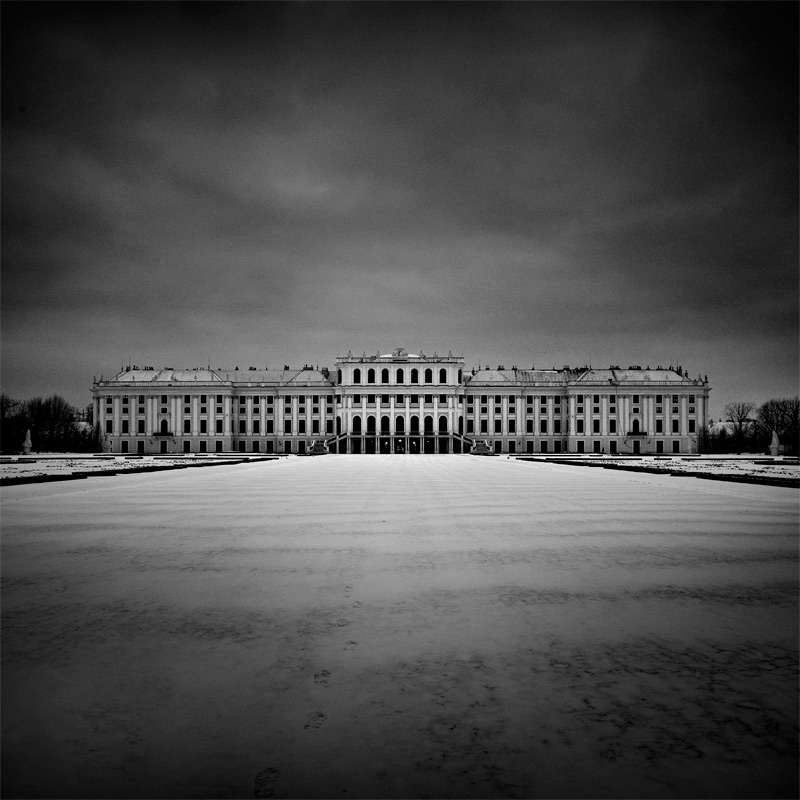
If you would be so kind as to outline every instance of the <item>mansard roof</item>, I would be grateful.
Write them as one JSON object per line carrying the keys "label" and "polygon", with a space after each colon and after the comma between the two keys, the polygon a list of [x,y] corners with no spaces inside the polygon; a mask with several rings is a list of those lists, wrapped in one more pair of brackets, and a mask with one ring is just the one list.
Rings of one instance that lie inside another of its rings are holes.
{"label": "mansard roof", "polygon": [[307,368],[299,369],[295,368],[287,370],[253,370],[249,369],[243,370],[219,370],[219,374],[223,376],[224,380],[240,384],[245,383],[263,383],[285,385],[290,385],[294,384],[301,385],[317,384],[330,387],[333,383],[319,370]]}
{"label": "mansard roof", "polygon": [[143,368],[130,368],[122,371],[113,378],[109,382],[129,383],[192,382],[224,382],[215,371],[208,369],[185,369],[177,370],[170,368],[157,369]]}
{"label": "mansard roof", "polygon": [[576,378],[575,383],[604,384],[634,384],[651,383],[662,384],[666,383],[673,384],[693,384],[697,382],[686,375],[669,368],[644,369],[636,367],[631,367],[624,369],[612,367],[607,369],[595,369],[591,368],[584,370],[580,376]]}
{"label": "mansard roof", "polygon": [[555,370],[487,369],[479,369],[468,380],[468,384],[492,384],[496,385],[509,384],[555,384],[564,385],[566,376],[561,371]]}

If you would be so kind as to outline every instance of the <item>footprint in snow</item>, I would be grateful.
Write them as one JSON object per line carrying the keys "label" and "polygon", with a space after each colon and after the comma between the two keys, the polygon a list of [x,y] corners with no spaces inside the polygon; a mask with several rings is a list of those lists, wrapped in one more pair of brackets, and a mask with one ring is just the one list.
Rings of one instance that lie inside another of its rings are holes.
{"label": "footprint in snow", "polygon": [[358,644],[356,641],[347,641],[345,645],[344,650],[351,650],[355,648]]}
{"label": "footprint in snow", "polygon": [[321,712],[312,712],[308,717],[306,724],[304,725],[304,729],[314,728],[315,729],[320,728],[327,718],[325,714]]}
{"label": "footprint in snow", "polygon": [[255,781],[255,786],[254,797],[261,798],[269,798],[273,796],[275,789],[273,785],[279,776],[279,770],[274,767],[268,767],[256,776]]}
{"label": "footprint in snow", "polygon": [[327,685],[328,681],[327,680],[331,673],[327,670],[322,670],[314,675],[314,683],[322,685]]}

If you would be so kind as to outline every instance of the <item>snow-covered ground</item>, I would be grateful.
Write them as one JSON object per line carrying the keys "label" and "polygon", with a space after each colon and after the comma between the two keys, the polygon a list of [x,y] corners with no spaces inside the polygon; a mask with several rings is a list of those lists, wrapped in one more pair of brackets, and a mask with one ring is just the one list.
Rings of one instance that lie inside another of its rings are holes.
{"label": "snow-covered ground", "polygon": [[2,719],[3,795],[10,797],[795,797],[798,790],[798,493],[791,489],[486,458],[382,456],[330,456],[2,488]]}

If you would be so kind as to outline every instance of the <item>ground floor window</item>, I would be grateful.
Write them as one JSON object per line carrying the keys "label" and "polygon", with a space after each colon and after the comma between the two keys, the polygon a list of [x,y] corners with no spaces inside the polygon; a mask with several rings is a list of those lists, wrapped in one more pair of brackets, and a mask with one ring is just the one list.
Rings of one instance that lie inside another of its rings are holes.
{"label": "ground floor window", "polygon": [[680,441],[674,439],[673,444],[673,453],[680,453]]}
{"label": "ground floor window", "polygon": [[597,454],[601,453],[601,444],[599,440],[595,440],[594,442],[593,440],[593,452]]}
{"label": "ground floor window", "polygon": [[188,441],[184,441],[183,444],[183,452],[186,453],[190,453],[191,451],[191,443]]}
{"label": "ground floor window", "polygon": [[163,455],[167,453],[167,442],[163,440],[160,443],[160,451]]}
{"label": "ground floor window", "polygon": [[140,454],[144,454],[145,450],[145,442],[143,441],[138,441],[137,444],[137,453]]}
{"label": "ground floor window", "polygon": [[259,441],[253,441],[252,444],[252,451],[255,452],[259,452]]}
{"label": "ground floor window", "polygon": [[663,453],[663,441],[657,441],[656,444],[656,453],[658,454]]}
{"label": "ground floor window", "polygon": [[218,454],[219,453],[223,452],[223,442],[218,440],[215,443],[215,450]]}
{"label": "ground floor window", "polygon": [[534,452],[534,443],[532,440],[528,440],[530,441],[527,441],[527,453],[533,454]]}
{"label": "ground floor window", "polygon": [[495,441],[494,444],[494,450],[497,454],[502,452],[502,442],[500,441]]}
{"label": "ground floor window", "polygon": [[240,441],[238,445],[239,452],[243,452],[242,453],[246,452],[245,447],[246,449],[246,444],[244,441]]}
{"label": "ground floor window", "polygon": [[126,441],[122,441],[121,444],[121,452],[124,453],[128,453],[128,442]]}
{"label": "ground floor window", "polygon": [[273,446],[273,442],[272,441],[268,441],[267,443],[266,441],[266,452],[269,453],[273,453],[274,451]]}
{"label": "ground floor window", "polygon": [[292,448],[291,441],[287,440],[284,444],[284,452],[286,453],[290,453],[292,452]]}
{"label": "ground floor window", "polygon": [[199,448],[201,453],[206,453],[207,451],[207,442],[205,441],[201,441],[200,444]]}
{"label": "ground floor window", "polygon": [[516,446],[515,448],[516,443],[514,441],[510,441],[508,444],[508,452],[511,453],[515,453],[516,451]]}
{"label": "ground floor window", "polygon": [[581,454],[585,452],[585,443],[582,441],[578,441],[577,444],[577,453],[581,453]]}
{"label": "ground floor window", "polygon": [[617,442],[612,440],[609,444],[610,453],[612,454],[616,454],[617,452]]}
{"label": "ground floor window", "polygon": [[554,442],[554,452],[556,453],[560,453],[562,449],[562,444],[560,440]]}
{"label": "ground floor window", "polygon": [[548,442],[546,441],[542,441],[541,444],[541,452],[543,453],[547,453],[548,451]]}

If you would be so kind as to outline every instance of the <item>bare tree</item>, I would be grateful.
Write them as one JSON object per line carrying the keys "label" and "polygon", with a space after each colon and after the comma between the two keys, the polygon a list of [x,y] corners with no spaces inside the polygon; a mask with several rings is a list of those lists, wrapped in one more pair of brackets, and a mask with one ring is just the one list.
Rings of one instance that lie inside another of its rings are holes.
{"label": "bare tree", "polygon": [[746,441],[753,432],[755,420],[750,418],[756,407],[754,403],[745,401],[740,401],[731,403],[725,405],[725,419],[733,424],[733,430],[732,434],[737,452],[741,452],[744,448]]}

